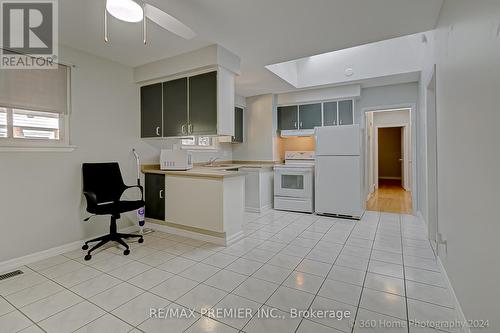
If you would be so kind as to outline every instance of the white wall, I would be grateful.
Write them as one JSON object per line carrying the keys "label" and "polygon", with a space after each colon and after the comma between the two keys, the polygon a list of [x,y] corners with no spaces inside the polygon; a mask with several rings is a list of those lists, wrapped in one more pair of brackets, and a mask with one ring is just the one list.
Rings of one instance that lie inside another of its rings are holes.
{"label": "white wall", "polygon": [[[82,222],[82,216],[88,216],[82,211],[85,207],[81,192],[81,166],[82,162],[119,161],[126,183],[134,184],[136,176],[135,161],[131,152],[131,148],[136,148],[144,162],[154,162],[158,155],[157,149],[140,139],[139,91],[133,82],[132,69],[103,59],[68,48],[61,48],[60,53],[62,61],[77,65],[72,71],[72,112],[70,120],[70,139],[72,144],[78,146],[75,151],[68,153],[50,153],[46,152],[32,153],[0,153],[0,209],[1,213],[0,224],[3,234],[0,244],[0,262],[107,232],[109,228],[109,216],[95,218],[91,222]],[[130,222],[123,219],[120,227],[127,226]],[[134,220],[135,213],[130,217]]]}
{"label": "white wall", "polygon": [[232,155],[234,160],[252,160],[273,161],[279,154],[277,146],[275,111],[276,107],[276,99],[274,95],[269,94],[267,95],[262,95],[246,98],[246,104],[247,106],[244,113],[244,143],[233,145]]}
{"label": "white wall", "polygon": [[[109,216],[92,218],[91,222],[82,222],[83,218],[89,215],[85,210],[86,205],[81,193],[81,163],[88,162],[118,161],[126,183],[136,184],[136,164],[130,149],[136,148],[141,158],[141,163],[159,163],[159,149],[170,147],[179,140],[140,139],[139,88],[134,82],[133,69],[71,48],[61,47],[60,52],[62,62],[77,65],[72,70],[72,113],[70,117],[70,143],[77,146],[75,151],[67,153],[0,152],[0,209],[1,213],[0,226],[9,237],[3,237],[0,243],[0,262],[108,232],[109,228]],[[194,152],[194,162],[203,162],[215,156],[228,161],[232,158],[232,148],[230,143],[219,144],[219,151]],[[118,227],[124,227],[136,222],[135,212],[123,215]],[[133,197],[134,193],[130,193],[128,197]]]}
{"label": "white wall", "polygon": [[440,251],[440,255],[467,319],[490,319],[490,328],[474,330],[480,332],[499,332],[500,322],[498,318],[500,291],[498,284],[500,277],[500,268],[498,257],[500,250],[500,225],[498,215],[500,179],[499,175],[500,163],[498,128],[500,121],[499,102],[500,78],[500,2],[496,0],[473,1],[465,0],[453,0],[445,2],[441,12],[436,34],[437,102],[439,230],[448,241],[448,252]]}

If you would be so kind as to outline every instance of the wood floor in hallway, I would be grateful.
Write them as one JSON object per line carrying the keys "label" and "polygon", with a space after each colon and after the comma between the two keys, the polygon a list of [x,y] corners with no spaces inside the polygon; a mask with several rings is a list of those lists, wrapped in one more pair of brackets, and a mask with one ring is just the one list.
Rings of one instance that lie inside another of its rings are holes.
{"label": "wood floor in hallway", "polygon": [[379,188],[375,191],[367,202],[367,210],[385,212],[389,212],[405,214],[412,214],[412,203],[411,192],[405,190],[401,186],[401,182],[398,180],[379,180]]}

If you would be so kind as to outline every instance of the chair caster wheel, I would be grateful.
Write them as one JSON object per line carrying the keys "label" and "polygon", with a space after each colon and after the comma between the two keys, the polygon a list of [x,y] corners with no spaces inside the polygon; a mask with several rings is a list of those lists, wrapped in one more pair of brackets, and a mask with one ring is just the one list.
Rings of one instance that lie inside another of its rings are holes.
{"label": "chair caster wheel", "polygon": [[86,244],[82,246],[82,250],[86,250],[90,247]]}
{"label": "chair caster wheel", "polygon": [[138,241],[138,243],[143,243],[144,241],[144,239],[143,238],[139,238]]}
{"label": "chair caster wheel", "polygon": [[125,250],[124,250],[123,254],[125,255],[129,255],[130,251],[131,250],[127,249]]}
{"label": "chair caster wheel", "polygon": [[[90,260],[92,256],[89,254],[87,254],[84,258],[85,261],[89,261]],[[87,247],[88,249],[88,246]]]}

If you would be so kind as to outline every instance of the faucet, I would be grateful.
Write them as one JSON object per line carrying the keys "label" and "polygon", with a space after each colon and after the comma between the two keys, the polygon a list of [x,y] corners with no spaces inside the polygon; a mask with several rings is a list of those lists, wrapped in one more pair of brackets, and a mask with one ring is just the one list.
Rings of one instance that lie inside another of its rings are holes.
{"label": "faucet", "polygon": [[220,158],[216,157],[214,158],[209,158],[208,162],[204,165],[207,166],[213,166],[215,162],[216,161]]}

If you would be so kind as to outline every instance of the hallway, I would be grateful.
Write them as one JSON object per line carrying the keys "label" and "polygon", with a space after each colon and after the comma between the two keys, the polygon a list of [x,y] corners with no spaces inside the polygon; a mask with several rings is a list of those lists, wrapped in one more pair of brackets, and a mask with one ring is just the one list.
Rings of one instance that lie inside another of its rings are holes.
{"label": "hallway", "polygon": [[372,211],[388,212],[406,214],[412,214],[412,203],[411,192],[403,189],[400,184],[401,180],[394,180],[380,179],[379,187],[371,196],[367,203],[366,209]]}

